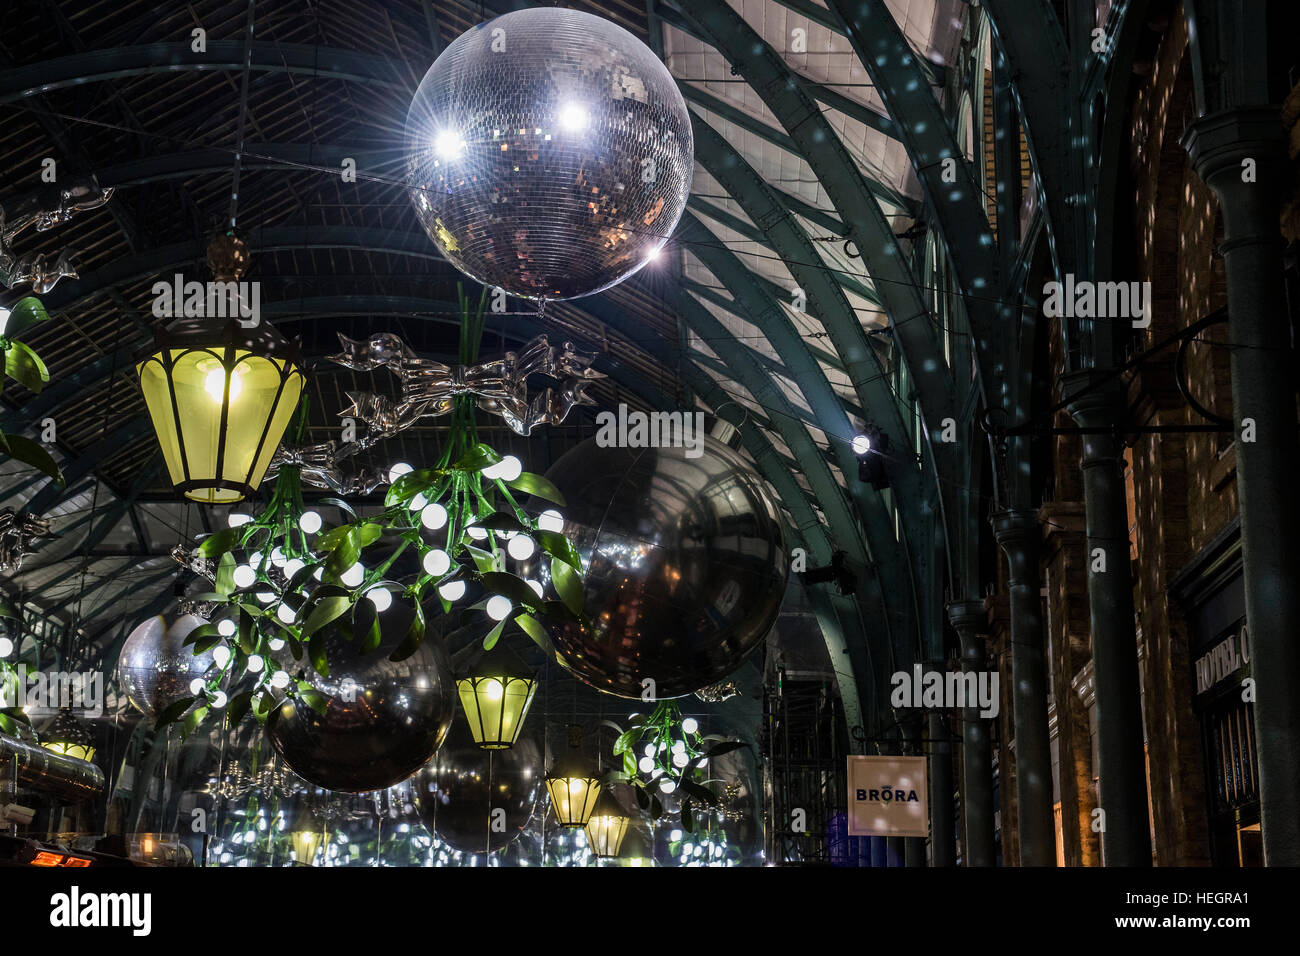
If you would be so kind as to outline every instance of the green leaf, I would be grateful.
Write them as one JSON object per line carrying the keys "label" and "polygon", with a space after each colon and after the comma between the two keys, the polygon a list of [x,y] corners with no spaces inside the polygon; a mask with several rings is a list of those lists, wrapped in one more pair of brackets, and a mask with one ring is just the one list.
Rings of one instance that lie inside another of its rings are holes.
{"label": "green leaf", "polygon": [[163,710],[156,720],[155,726],[156,730],[179,719],[199,698],[195,696],[190,696],[176,701]]}
{"label": "green leaf", "polygon": [[222,555],[218,563],[214,586],[218,594],[224,597],[229,596],[235,588],[233,580],[233,573],[236,566],[236,562],[232,554],[228,553]]}
{"label": "green leaf", "polygon": [[530,615],[521,613],[516,615],[514,619],[523,631],[540,647],[550,656],[554,657],[554,648],[544,627],[536,618]]}
{"label": "green leaf", "polygon": [[715,794],[707,788],[693,782],[683,776],[678,782],[678,787],[691,797],[710,806],[717,806],[719,801]]}
{"label": "green leaf", "polygon": [[34,393],[39,393],[49,381],[49,374],[45,365],[38,355],[28,346],[20,342],[8,340],[8,346],[4,351],[5,373]]}
{"label": "green leaf", "polygon": [[507,531],[528,533],[529,529],[513,514],[503,511],[497,511],[473,522],[471,526],[476,526],[485,530],[498,531]]}
{"label": "green leaf", "polygon": [[240,722],[249,709],[252,699],[253,691],[249,690],[235,695],[229,702],[226,715],[228,726],[233,727]]}
{"label": "green leaf", "polygon": [[541,599],[523,579],[512,573],[499,571],[489,571],[481,575],[481,581],[485,589],[491,592],[502,595],[508,598],[516,605],[535,606]]}
{"label": "green leaf", "polygon": [[488,446],[482,443],[477,443],[464,454],[461,459],[451,466],[455,470],[470,472],[477,472],[488,466],[499,463],[501,459],[500,455]]}
{"label": "green leaf", "polygon": [[496,571],[496,565],[492,553],[469,545],[465,545],[464,550],[469,553],[478,571],[485,573]]}
{"label": "green leaf", "polygon": [[419,469],[400,476],[396,481],[392,483],[385,497],[385,506],[391,506],[397,504],[404,504],[426,489],[430,484],[441,472],[436,469]]}
{"label": "green leaf", "polygon": [[360,554],[360,549],[353,531],[356,529],[350,529],[348,535],[334,547],[333,551],[325,564],[324,574],[336,579],[346,572],[358,561]]}
{"label": "green leaf", "polygon": [[585,606],[584,591],[581,579],[571,566],[559,558],[553,558],[550,565],[552,580],[564,605],[575,614],[581,614]]}
{"label": "green leaf", "polygon": [[[194,628],[189,632],[182,643],[182,647],[192,644],[196,644],[205,637],[220,636],[216,625],[211,623],[205,623]],[[195,650],[196,655],[204,652]]]}
{"label": "green leaf", "polygon": [[351,598],[345,597],[337,597],[331,596],[320,599],[307,618],[303,630],[303,636],[308,637],[314,634],[347,611],[352,604]]}
{"label": "green leaf", "polygon": [[389,660],[396,662],[404,660],[412,655],[419,647],[425,636],[426,624],[422,605],[417,601],[414,606],[415,614],[407,634],[402,643],[390,656]]}
{"label": "green leaf", "polygon": [[354,535],[356,541],[359,549],[363,549],[381,538],[383,534],[383,527],[377,523],[367,522],[356,527]]}
{"label": "green leaf", "polygon": [[328,707],[328,698],[318,690],[309,685],[305,687],[300,685],[298,695],[299,699],[310,708],[314,711],[321,714],[325,713]]}
{"label": "green leaf", "polygon": [[329,669],[325,649],[325,633],[318,633],[311,638],[308,647],[308,653],[313,668],[323,677],[329,677]]}
{"label": "green leaf", "polygon": [[216,558],[230,551],[235,545],[241,533],[239,528],[228,528],[207,537],[199,546],[198,552],[201,556],[211,559]]}
{"label": "green leaf", "polygon": [[683,800],[681,804],[680,810],[683,829],[688,832],[694,832],[695,827],[691,804],[689,800]]}
{"label": "green leaf", "polygon": [[483,641],[483,650],[488,651],[492,650],[497,643],[507,622],[504,618],[486,635]]}
{"label": "green leaf", "polygon": [[378,615],[377,614],[372,617],[370,626],[360,648],[362,654],[368,654],[374,652],[378,648],[382,638]]}
{"label": "green leaf", "polygon": [[21,435],[11,434],[5,436],[9,447],[9,453],[12,458],[32,466],[61,484],[65,483],[63,476],[57,464],[47,451],[38,443]]}
{"label": "green leaf", "polygon": [[515,479],[505,483],[510,487],[525,493],[530,494],[562,506],[567,505],[564,497],[555,485],[542,476],[529,472],[523,472]]}
{"label": "green leaf", "polygon": [[728,741],[710,747],[706,752],[705,756],[710,758],[724,754],[748,746],[743,741]]}
{"label": "green leaf", "polygon": [[40,322],[47,321],[49,316],[40,299],[34,296],[26,296],[17,302],[13,307],[6,329],[5,334],[11,337],[15,337],[20,333]]}
{"label": "green leaf", "polygon": [[354,527],[350,525],[343,525],[323,533],[317,537],[314,543],[314,550],[321,553],[331,551],[339,544],[348,538]]}
{"label": "green leaf", "polygon": [[540,530],[532,534],[545,553],[566,563],[579,574],[584,573],[581,558],[576,549],[566,536],[556,532]]}

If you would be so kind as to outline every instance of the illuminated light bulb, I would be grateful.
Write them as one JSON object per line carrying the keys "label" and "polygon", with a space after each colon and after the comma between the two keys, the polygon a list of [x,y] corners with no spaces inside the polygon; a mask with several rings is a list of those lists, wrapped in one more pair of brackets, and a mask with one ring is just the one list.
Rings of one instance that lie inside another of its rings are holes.
{"label": "illuminated light bulb", "polygon": [[0,657],[7,657],[12,653],[14,646],[12,640],[7,637],[0,636]]}
{"label": "illuminated light bulb", "polygon": [[675,767],[680,768],[684,768],[688,762],[688,759],[685,753],[678,752],[673,755],[672,761]]}
{"label": "illuminated light bulb", "polygon": [[304,562],[297,558],[293,558],[286,561],[283,571],[286,578],[291,579],[301,571],[305,566]]}
{"label": "illuminated light bulb", "polygon": [[264,604],[269,604],[275,599],[276,595],[270,591],[260,591],[255,593],[258,601]]}
{"label": "illuminated light bulb", "polygon": [[654,767],[654,762],[652,758],[648,756],[640,758],[638,766],[642,773],[649,773],[653,771]]}
{"label": "illuminated light bulb", "polygon": [[236,512],[230,512],[227,516],[228,526],[233,528],[240,527],[253,520],[252,516],[247,514]]}
{"label": "illuminated light bulb", "polygon": [[272,676],[270,680],[271,686],[277,689],[284,689],[290,684],[290,677],[288,673],[282,670],[278,670]]}
{"label": "illuminated light bulb", "polygon": [[506,482],[513,481],[520,477],[522,473],[522,465],[518,458],[507,454],[497,466],[497,477]]}
{"label": "illuminated light bulb", "polygon": [[400,477],[413,471],[413,466],[405,462],[400,462],[393,465],[390,469],[388,475],[390,484],[396,482]]}
{"label": "illuminated light bulb", "polygon": [[677,741],[672,745],[671,749],[674,754],[683,753],[685,750],[685,745],[684,741]]}
{"label": "illuminated light bulb", "polygon": [[558,533],[562,531],[564,526],[563,518],[560,512],[554,509],[547,509],[540,514],[537,519],[537,524],[539,529]]}
{"label": "illuminated light bulb", "polygon": [[223,708],[228,703],[228,698],[225,692],[218,690],[210,702],[210,706],[215,709]]}
{"label": "illuminated light bulb", "polygon": [[278,651],[284,647],[286,642],[280,638],[273,638],[268,641],[269,650]]}
{"label": "illuminated light bulb", "polygon": [[224,619],[217,623],[217,629],[220,636],[227,637],[231,636],[237,631],[237,626],[234,620],[228,619]]}
{"label": "illuminated light bulb", "polygon": [[588,126],[589,118],[587,110],[579,103],[570,102],[561,105],[557,113],[557,118],[561,127],[567,131],[578,132],[583,130]]}
{"label": "illuminated light bulb", "polygon": [[408,506],[412,512],[419,512],[423,510],[428,503],[428,499],[421,493],[415,495],[411,500]]}
{"label": "illuminated light bulb", "polygon": [[320,514],[314,511],[306,511],[299,518],[298,523],[301,530],[306,533],[313,534],[319,531],[323,523]]}
{"label": "illuminated light bulb", "polygon": [[274,567],[283,568],[287,562],[287,558],[282,549],[276,546],[271,553],[271,561]]}
{"label": "illuminated light bulb", "polygon": [[366,592],[365,596],[374,606],[377,612],[382,612],[388,609],[392,604],[393,600],[391,591],[385,588],[378,587],[373,588]]}
{"label": "illuminated light bulb", "polygon": [[501,477],[501,463],[497,463],[486,466],[480,470],[482,477],[491,480],[495,480]]}
{"label": "illuminated light bulb", "polygon": [[430,530],[437,530],[447,525],[448,515],[444,506],[439,503],[435,502],[429,504],[421,510],[420,517],[422,524]]}
{"label": "illuminated light bulb", "polygon": [[670,832],[669,836],[670,842],[676,842],[681,840],[683,836],[683,831],[679,829],[675,829]]}
{"label": "illuminated light bulb", "polygon": [[507,545],[507,550],[510,556],[518,560],[524,560],[532,556],[535,550],[535,546],[533,541],[530,537],[520,534],[511,538]]}
{"label": "illuminated light bulb", "polygon": [[682,721],[682,728],[685,733],[692,734],[698,730],[698,723],[695,718],[689,717]]}
{"label": "illuminated light bulb", "polygon": [[857,455],[866,455],[871,449],[871,440],[866,434],[859,434],[853,438],[851,444],[853,452]]}
{"label": "illuminated light bulb", "polygon": [[252,586],[256,580],[256,573],[252,567],[248,565],[239,565],[233,570],[232,580],[236,587],[242,589]]}
{"label": "illuminated light bulb", "polygon": [[500,681],[495,679],[490,679],[484,683],[484,696],[491,701],[498,701],[502,699],[504,695],[504,689]]}
{"label": "illuminated light bulb", "polygon": [[471,538],[475,540],[485,540],[487,537],[487,531],[481,528],[472,526],[468,528],[468,532]]}
{"label": "illuminated light bulb", "polygon": [[[208,372],[205,378],[204,385],[205,390],[214,401],[221,402],[225,397],[226,373],[224,367],[217,367]],[[230,400],[233,404],[242,390],[241,374],[237,371],[230,380]]]}
{"label": "illuminated light bulb", "polygon": [[533,579],[527,579],[526,583],[540,599],[544,594],[542,584],[538,581]]}
{"label": "illuminated light bulb", "polygon": [[313,578],[318,581],[321,581],[323,576],[323,567],[317,567],[313,573]]}
{"label": "illuminated light bulb", "polygon": [[278,605],[276,612],[279,620],[287,624],[291,623],[295,620],[296,614],[295,610],[286,604],[282,603]]}
{"label": "illuminated light bulb", "polygon": [[513,607],[513,605],[509,598],[502,595],[495,595],[486,602],[486,610],[488,614],[493,620],[500,621],[505,619],[509,614]]}
{"label": "illuminated light bulb", "polygon": [[672,793],[676,788],[675,782],[665,777],[659,780],[659,788],[664,794]]}
{"label": "illuminated light bulb", "polygon": [[435,135],[433,141],[433,150],[438,157],[446,162],[456,159],[465,148],[466,143],[459,133],[453,130],[442,130]]}
{"label": "illuminated light bulb", "polygon": [[455,601],[463,597],[466,589],[466,584],[462,581],[452,581],[440,586],[438,589],[440,595],[445,599],[449,601]]}
{"label": "illuminated light bulb", "polygon": [[427,552],[424,556],[422,563],[424,570],[432,576],[437,577],[446,573],[449,569],[451,564],[449,555],[443,550],[434,548]]}
{"label": "illuminated light bulb", "polygon": [[213,649],[212,654],[213,660],[218,668],[224,669],[229,661],[231,656],[230,648],[220,645]]}
{"label": "illuminated light bulb", "polygon": [[201,678],[196,678],[189,684],[191,694],[196,695],[200,694],[204,689],[207,683]]}
{"label": "illuminated light bulb", "polygon": [[653,262],[658,259],[661,253],[661,247],[657,247],[650,250],[646,255],[646,262]]}
{"label": "illuminated light bulb", "polygon": [[256,674],[261,672],[264,666],[264,660],[260,655],[254,654],[248,658],[247,669],[249,673]]}
{"label": "illuminated light bulb", "polygon": [[358,561],[340,576],[340,581],[345,585],[349,587],[355,587],[361,584],[364,578],[365,570],[364,566]]}
{"label": "illuminated light bulb", "polygon": [[264,556],[262,552],[256,551],[249,556],[249,565],[256,570],[261,568],[264,560]]}
{"label": "illuminated light bulb", "polygon": [[643,751],[645,757],[653,758],[656,752],[656,748],[654,744],[647,744]]}

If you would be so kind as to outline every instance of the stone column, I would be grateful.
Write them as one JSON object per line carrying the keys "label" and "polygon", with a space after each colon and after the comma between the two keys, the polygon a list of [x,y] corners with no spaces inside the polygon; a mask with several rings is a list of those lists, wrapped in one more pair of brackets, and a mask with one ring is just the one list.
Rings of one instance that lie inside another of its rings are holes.
{"label": "stone column", "polygon": [[1038,558],[1039,526],[1035,510],[1006,509],[993,516],[995,538],[1007,557],[1011,626],[1011,645],[1019,849],[1022,866],[1054,866],[1056,861],[1046,683],[1044,671],[1044,648]]}
{"label": "stone column", "polygon": [[[954,785],[950,738],[944,710],[938,709],[927,712],[926,733],[927,774],[929,778],[929,801],[932,857],[934,867],[953,867],[956,863]],[[943,673],[945,669],[943,662],[930,662],[925,669]]]}
{"label": "stone column", "polygon": [[1086,431],[1082,436],[1082,466],[1085,504],[1090,628],[1096,688],[1101,810],[1105,813],[1101,838],[1107,866],[1151,866],[1151,850],[1139,673],[1122,443],[1117,435],[1126,408],[1120,380],[1088,368],[1061,377],[1062,395],[1075,422]]}
{"label": "stone column", "polygon": [[[965,864],[972,867],[993,866],[996,861],[991,748],[987,719],[980,716],[980,708],[976,705],[963,707],[962,772],[962,794]],[[987,672],[987,660],[982,632],[986,619],[983,601],[961,601],[948,604],[949,619],[960,637],[963,673],[979,675]]]}
{"label": "stone column", "polygon": [[1219,247],[1224,259],[1229,315],[1229,335],[1246,605],[1256,697],[1254,708],[1260,788],[1262,835],[1267,865],[1300,866],[1300,683],[1300,642],[1295,635],[1300,616],[1300,497],[1295,487],[1300,468],[1300,443],[1297,439],[1296,370],[1284,290],[1279,211],[1290,177],[1284,136],[1277,107],[1242,107],[1201,117],[1186,133],[1183,141],[1198,174],[1216,193],[1223,219],[1225,242]]}

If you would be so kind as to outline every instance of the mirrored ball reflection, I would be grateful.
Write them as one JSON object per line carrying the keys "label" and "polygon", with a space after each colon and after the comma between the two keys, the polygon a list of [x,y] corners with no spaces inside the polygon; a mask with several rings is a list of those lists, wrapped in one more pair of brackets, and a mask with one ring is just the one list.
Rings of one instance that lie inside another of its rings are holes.
{"label": "mirrored ball reflection", "polygon": [[[575,624],[550,624],[548,629],[563,663],[590,686],[619,696],[641,698],[644,678],[654,679],[658,698],[682,696],[731,674],[764,639],[777,618],[785,589],[788,561],[783,525],[775,505],[753,470],[732,448],[706,437],[700,457],[687,457],[685,448],[602,448],[592,438],[568,452],[546,474],[566,498],[565,531],[581,554],[586,570],[585,595],[592,631]],[[540,565],[533,573],[546,576],[547,568]]]}
{"label": "mirrored ball reflection", "polygon": [[159,615],[147,619],[136,626],[123,644],[116,670],[118,683],[132,705],[145,716],[155,718],[172,703],[192,695],[191,682],[204,676],[213,663],[212,651],[194,655],[192,646],[185,646],[184,641],[193,630],[208,622],[194,615]]}
{"label": "mirrored ball reflection", "polygon": [[523,297],[564,299],[586,295],[608,288],[644,265],[670,236],[686,204],[693,168],[693,138],[686,104],[664,64],[634,36],[604,18],[572,10],[541,8],[515,11],[473,28],[454,41],[430,68],[413,99],[406,122],[409,194],[422,226],[448,260],[473,279]]}

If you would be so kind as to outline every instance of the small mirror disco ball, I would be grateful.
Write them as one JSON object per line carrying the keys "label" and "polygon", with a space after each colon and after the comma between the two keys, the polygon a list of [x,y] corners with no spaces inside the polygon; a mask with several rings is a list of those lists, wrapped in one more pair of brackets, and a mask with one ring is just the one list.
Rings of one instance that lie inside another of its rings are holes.
{"label": "small mirror disco ball", "polygon": [[627,31],[599,17],[567,9],[539,8],[515,11],[474,27],[452,43],[435,61],[415,94],[406,122],[409,193],[422,226],[448,260],[473,279],[520,297],[563,300],[591,294],[617,284],[657,255],[685,209],[693,168],[693,139],[688,109],[668,70],[652,51]]}

